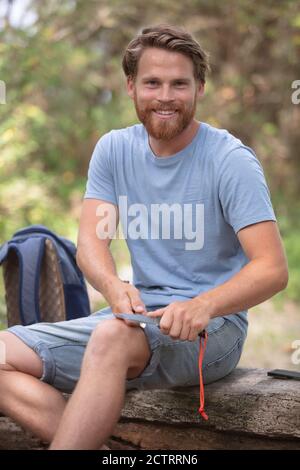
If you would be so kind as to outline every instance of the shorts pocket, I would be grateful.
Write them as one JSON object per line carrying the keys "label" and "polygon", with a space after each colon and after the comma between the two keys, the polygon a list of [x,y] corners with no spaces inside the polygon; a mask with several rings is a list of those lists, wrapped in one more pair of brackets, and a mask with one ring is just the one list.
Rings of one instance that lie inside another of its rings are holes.
{"label": "shorts pocket", "polygon": [[[213,382],[224,377],[232,371],[238,364],[242,351],[244,342],[244,338],[238,328],[231,322],[226,320],[222,317],[218,317],[211,321],[207,329],[208,333],[208,340],[206,350],[204,355],[203,368],[202,367],[203,380],[205,384]],[[192,360],[191,373],[190,379],[185,384],[185,386],[194,386],[199,385],[199,344]]]}
{"label": "shorts pocket", "polygon": [[206,384],[222,379],[235,369],[240,359],[243,347],[243,338],[238,338],[236,342],[232,348],[221,357],[207,364],[203,369],[203,378],[204,384]]}
{"label": "shorts pocket", "polygon": [[225,322],[225,321],[224,317],[220,316],[218,317],[216,317],[210,321],[206,329],[207,333],[210,334],[218,332],[216,331],[222,328]]}

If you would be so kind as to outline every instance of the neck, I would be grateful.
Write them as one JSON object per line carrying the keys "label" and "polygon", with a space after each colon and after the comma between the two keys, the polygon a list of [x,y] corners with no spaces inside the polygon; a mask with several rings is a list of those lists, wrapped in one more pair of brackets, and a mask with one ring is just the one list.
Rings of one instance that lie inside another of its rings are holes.
{"label": "neck", "polygon": [[189,125],[177,136],[170,140],[166,140],[156,139],[149,134],[149,144],[154,154],[158,157],[166,157],[174,154],[184,149],[193,139],[197,133],[199,128],[200,124],[199,122],[193,119]]}

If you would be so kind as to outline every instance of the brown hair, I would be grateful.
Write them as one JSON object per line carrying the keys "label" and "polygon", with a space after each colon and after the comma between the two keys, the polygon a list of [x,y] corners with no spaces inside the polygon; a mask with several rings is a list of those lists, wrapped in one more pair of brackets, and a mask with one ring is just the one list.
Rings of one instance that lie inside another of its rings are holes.
{"label": "brown hair", "polygon": [[179,52],[189,57],[192,61],[194,65],[194,75],[196,79],[205,84],[205,75],[210,69],[208,59],[208,55],[201,47],[191,34],[181,28],[171,25],[161,24],[142,29],[141,33],[131,40],[126,49],[123,57],[122,64],[123,70],[126,76],[135,79],[137,72],[139,60],[143,51],[149,47],[154,47],[172,51]]}

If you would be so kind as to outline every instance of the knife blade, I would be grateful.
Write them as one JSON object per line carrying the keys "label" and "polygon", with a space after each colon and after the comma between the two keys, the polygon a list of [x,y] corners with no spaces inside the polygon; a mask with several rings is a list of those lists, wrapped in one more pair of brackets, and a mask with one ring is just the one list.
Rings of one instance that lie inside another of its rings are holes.
{"label": "knife blade", "polygon": [[155,325],[159,327],[161,317],[148,317],[144,315],[140,314],[119,313],[118,313],[114,313],[115,317],[139,323],[143,323]]}

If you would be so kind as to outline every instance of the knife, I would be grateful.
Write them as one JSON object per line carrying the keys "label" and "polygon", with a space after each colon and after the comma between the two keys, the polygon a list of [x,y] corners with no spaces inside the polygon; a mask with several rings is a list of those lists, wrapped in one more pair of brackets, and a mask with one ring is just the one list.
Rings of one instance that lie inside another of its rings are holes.
{"label": "knife", "polygon": [[118,313],[114,313],[115,317],[139,323],[150,324],[155,325],[159,327],[161,317],[148,317],[144,315],[140,314],[119,313]]}
{"label": "knife", "polygon": [[[145,324],[149,324],[154,325],[160,327],[160,321],[161,317],[148,317],[144,315],[140,314],[119,313],[112,313],[118,318],[136,322],[141,324],[139,325],[144,328],[145,328]],[[205,337],[205,330],[203,330],[197,334],[199,335],[197,336],[204,337]]]}

